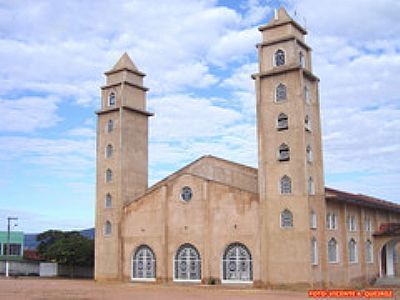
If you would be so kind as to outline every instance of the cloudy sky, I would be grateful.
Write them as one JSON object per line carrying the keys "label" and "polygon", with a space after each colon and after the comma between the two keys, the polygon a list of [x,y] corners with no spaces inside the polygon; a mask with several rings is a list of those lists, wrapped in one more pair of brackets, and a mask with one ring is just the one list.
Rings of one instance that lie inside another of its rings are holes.
{"label": "cloudy sky", "polygon": [[310,32],[306,42],[313,48],[313,65],[315,74],[321,78],[320,89],[326,186],[372,195],[400,203],[400,93],[400,2],[395,0],[324,1],[320,0],[257,1],[177,0],[49,1],[14,1],[0,0],[0,179],[0,230],[6,228],[6,217],[13,214],[19,217],[19,229],[28,232],[36,232],[51,228],[78,229],[92,227],[94,223],[95,181],[95,110],[99,108],[100,86],[104,84],[103,72],[111,68],[124,51],[128,52],[140,70],[146,73],[145,85],[149,87],[148,109],[157,115],[150,120],[150,185],[205,153],[257,167],[254,84],[249,76],[257,70],[256,44],[262,38],[256,28],[270,19],[275,8],[284,5],[292,16]]}

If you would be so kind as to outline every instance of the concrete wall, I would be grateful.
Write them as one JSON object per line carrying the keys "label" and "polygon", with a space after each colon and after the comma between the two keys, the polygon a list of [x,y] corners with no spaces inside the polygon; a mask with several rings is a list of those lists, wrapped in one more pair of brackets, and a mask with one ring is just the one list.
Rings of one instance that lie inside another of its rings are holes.
{"label": "concrete wall", "polygon": [[[12,275],[39,275],[39,262],[29,262],[15,261],[11,261],[13,262],[9,262],[9,274]],[[0,261],[0,272],[1,274],[5,274],[5,265],[6,265],[5,261]]]}

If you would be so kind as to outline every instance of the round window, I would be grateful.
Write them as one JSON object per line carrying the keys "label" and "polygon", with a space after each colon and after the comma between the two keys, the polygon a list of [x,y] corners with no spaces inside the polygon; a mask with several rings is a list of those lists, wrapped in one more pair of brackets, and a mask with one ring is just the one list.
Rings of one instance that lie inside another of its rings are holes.
{"label": "round window", "polygon": [[191,200],[192,196],[192,191],[190,187],[186,186],[182,188],[181,194],[181,198],[183,201],[187,201]]}

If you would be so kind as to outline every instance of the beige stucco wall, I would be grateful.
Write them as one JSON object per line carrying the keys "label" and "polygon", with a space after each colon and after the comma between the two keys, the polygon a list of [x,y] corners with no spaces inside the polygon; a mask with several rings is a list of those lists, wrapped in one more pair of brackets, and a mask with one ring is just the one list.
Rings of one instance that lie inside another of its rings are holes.
{"label": "beige stucco wall", "polygon": [[[146,244],[152,248],[157,258],[157,280],[162,281],[173,281],[173,260],[177,250],[182,244],[189,243],[196,247],[201,256],[202,264],[202,278],[205,282],[210,278],[221,279],[221,258],[226,247],[231,243],[238,241],[246,245],[252,254],[253,262],[253,274],[254,280],[259,280],[259,271],[257,262],[259,257],[258,232],[258,197],[253,193],[220,183],[210,181],[197,175],[187,174],[182,174],[166,184],[159,187],[130,203],[126,208],[122,227],[123,249],[123,275],[125,280],[129,280],[131,276],[131,259],[135,249],[142,244]],[[193,192],[193,198],[188,202],[182,201],[180,195],[183,186],[190,186]]]}

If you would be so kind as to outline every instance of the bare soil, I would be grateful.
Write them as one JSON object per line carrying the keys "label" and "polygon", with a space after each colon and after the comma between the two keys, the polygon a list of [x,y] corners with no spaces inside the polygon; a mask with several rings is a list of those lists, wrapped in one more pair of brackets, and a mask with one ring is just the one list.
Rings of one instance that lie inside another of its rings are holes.
{"label": "bare soil", "polygon": [[[125,299],[155,300],[170,299],[176,300],[199,299],[212,300],[210,299],[227,300],[236,300],[240,299],[251,300],[270,300],[277,299],[288,300],[309,299],[306,292],[283,291],[255,289],[239,287],[221,286],[183,285],[172,284],[166,285],[127,283],[97,282],[90,280],[53,279],[31,278],[8,278],[0,277],[0,299],[11,299],[15,300],[24,299],[47,299],[51,300],[70,299],[78,300],[99,299],[110,299],[114,300]],[[398,296],[399,290],[396,290]]]}
{"label": "bare soil", "polygon": [[242,299],[251,300],[261,299],[265,300],[280,299],[294,300],[301,299],[308,299],[306,292],[276,291],[232,287],[189,285],[178,285],[174,284],[168,285],[142,284],[128,283],[96,282],[92,280],[47,279],[37,278],[8,278],[0,277],[0,299],[11,299],[15,300],[24,299],[47,299],[51,300],[70,299],[88,300],[89,299],[110,299],[114,300],[121,299],[159,300],[164,299],[178,300],[197,299],[206,299],[231,300]]}

